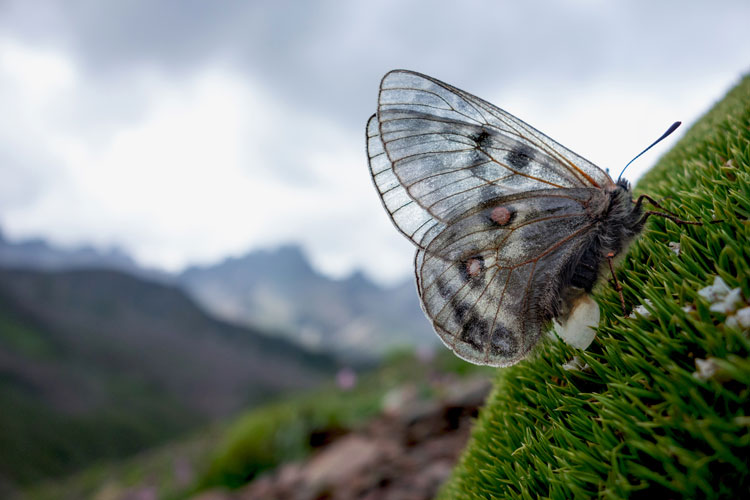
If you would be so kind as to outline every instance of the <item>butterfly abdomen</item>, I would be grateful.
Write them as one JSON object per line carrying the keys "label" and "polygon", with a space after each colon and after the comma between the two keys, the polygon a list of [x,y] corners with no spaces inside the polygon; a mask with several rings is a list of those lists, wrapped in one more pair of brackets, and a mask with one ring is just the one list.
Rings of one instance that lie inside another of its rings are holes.
{"label": "butterfly abdomen", "polygon": [[566,285],[582,289],[587,292],[591,291],[598,277],[601,263],[601,254],[602,254],[600,238],[595,237],[585,249],[579,260],[572,269],[572,273]]}

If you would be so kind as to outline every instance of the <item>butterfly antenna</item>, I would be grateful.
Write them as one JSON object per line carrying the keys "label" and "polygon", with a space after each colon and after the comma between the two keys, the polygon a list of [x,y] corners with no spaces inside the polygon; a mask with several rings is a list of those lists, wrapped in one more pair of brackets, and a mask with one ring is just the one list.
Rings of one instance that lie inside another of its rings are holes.
{"label": "butterfly antenna", "polygon": [[661,141],[667,137],[673,132],[681,125],[681,121],[677,121],[672,124],[665,133],[625,165],[625,166],[618,177],[618,182],[629,165],[646,152]]}

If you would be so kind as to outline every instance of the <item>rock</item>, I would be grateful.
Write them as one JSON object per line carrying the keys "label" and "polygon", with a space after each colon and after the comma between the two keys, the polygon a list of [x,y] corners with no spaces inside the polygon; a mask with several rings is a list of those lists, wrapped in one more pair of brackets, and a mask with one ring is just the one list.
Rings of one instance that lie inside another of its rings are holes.
{"label": "rock", "polygon": [[308,484],[316,486],[326,486],[336,484],[365,471],[365,469],[374,465],[388,454],[387,443],[377,442],[370,438],[358,435],[350,435],[334,443],[312,458],[303,472],[302,479]]}
{"label": "rock", "polygon": [[429,401],[420,401],[408,387],[396,398],[398,404],[385,408],[383,414],[363,427],[322,446],[308,459],[302,462],[284,465],[262,476],[227,498],[249,500],[355,500],[425,500],[434,498],[443,482],[447,479],[469,436],[472,421],[490,389],[490,383],[485,379],[453,381],[441,389],[445,397]]}

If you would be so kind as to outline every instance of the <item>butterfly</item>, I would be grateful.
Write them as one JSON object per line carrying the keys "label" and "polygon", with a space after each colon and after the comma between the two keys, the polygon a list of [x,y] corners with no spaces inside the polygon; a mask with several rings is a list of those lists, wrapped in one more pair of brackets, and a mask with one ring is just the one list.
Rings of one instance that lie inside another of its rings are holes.
{"label": "butterfly", "polygon": [[[417,247],[414,263],[417,289],[423,309],[441,340],[458,356],[477,365],[510,366],[527,356],[554,318],[565,321],[575,304],[593,288],[606,261],[611,262],[642,229],[649,215],[657,214],[682,223],[688,223],[666,213],[642,210],[643,199],[660,208],[655,200],[645,195],[634,201],[629,183],[623,179],[613,180],[608,173],[507,112],[479,98],[427,75],[396,69],[386,74],[380,84],[377,113],[370,118],[365,129],[370,173],[383,205],[397,229]],[[623,304],[621,286],[615,282]]]}

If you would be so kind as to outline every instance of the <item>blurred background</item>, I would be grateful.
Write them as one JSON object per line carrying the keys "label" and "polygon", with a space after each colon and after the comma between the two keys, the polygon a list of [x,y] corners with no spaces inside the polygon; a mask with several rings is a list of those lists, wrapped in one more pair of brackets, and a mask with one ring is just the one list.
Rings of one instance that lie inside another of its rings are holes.
{"label": "blurred background", "polygon": [[[676,120],[685,125],[627,171],[633,182],[748,70],[750,5],[743,0],[713,3],[676,1],[446,2],[23,1],[0,0],[0,439],[0,496],[126,498],[175,498],[229,489],[250,499],[270,496],[245,485],[289,462],[288,484],[336,482],[323,449],[339,442],[337,454],[347,457],[368,447],[350,442],[383,432],[416,442],[456,434],[443,455],[420,454],[420,470],[441,461],[430,484],[412,486],[429,499],[459,453],[492,371],[470,368],[444,351],[420,310],[411,272],[413,248],[392,226],[369,179],[364,146],[364,124],[375,110],[379,80],[389,69],[404,68],[426,73],[497,104],[603,168],[616,172]],[[318,456],[314,474],[302,463]],[[381,418],[398,427],[376,427]],[[371,452],[382,463],[382,448]]]}

